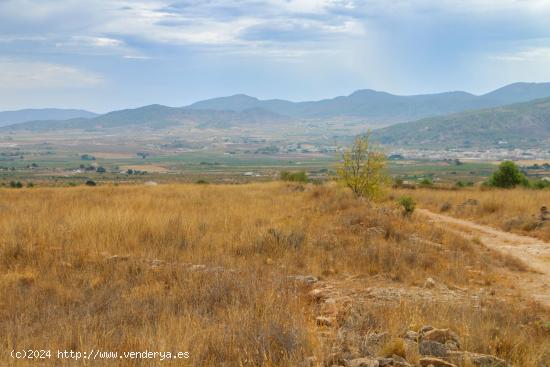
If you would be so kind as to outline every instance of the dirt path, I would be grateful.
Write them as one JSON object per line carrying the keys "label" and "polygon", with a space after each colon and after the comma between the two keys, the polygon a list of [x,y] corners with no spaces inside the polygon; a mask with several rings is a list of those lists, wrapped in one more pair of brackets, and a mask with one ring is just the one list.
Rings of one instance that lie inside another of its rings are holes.
{"label": "dirt path", "polygon": [[487,226],[474,223],[470,221],[435,213],[425,209],[416,209],[419,214],[427,217],[435,223],[446,225],[450,225],[466,236],[478,238],[487,247],[508,255],[512,256],[520,260],[530,267],[534,272],[527,273],[523,276],[518,278],[518,285],[526,294],[531,296],[538,301],[550,307],[550,243],[532,237],[515,234],[503,231]]}

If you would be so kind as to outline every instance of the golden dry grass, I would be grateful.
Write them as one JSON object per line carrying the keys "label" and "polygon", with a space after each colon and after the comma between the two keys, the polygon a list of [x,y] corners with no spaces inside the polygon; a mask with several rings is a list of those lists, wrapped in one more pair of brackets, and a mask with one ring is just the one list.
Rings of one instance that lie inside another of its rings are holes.
{"label": "golden dry grass", "polygon": [[[326,353],[319,340],[305,288],[288,280],[287,275],[310,274],[329,280],[352,274],[366,277],[382,276],[403,287],[422,284],[428,276],[450,286],[499,288],[507,281],[500,273],[505,261],[472,242],[417,219],[403,218],[393,206],[365,204],[339,188],[292,185],[274,183],[242,185],[162,185],[154,187],[117,186],[0,190],[0,361],[9,361],[8,352],[14,348],[133,351],[189,351],[191,356],[183,365],[204,366],[295,366],[313,354],[321,361]],[[488,352],[511,358],[517,365],[538,367],[550,346],[540,322],[549,316],[534,306],[489,304],[481,311],[473,304],[434,306],[404,300],[374,311],[374,305],[364,305],[373,316],[362,320],[357,314],[348,320],[360,333],[387,329],[396,337],[413,322],[452,326],[465,333],[466,343],[473,351]],[[190,271],[191,264],[205,265],[209,271]],[[140,365],[136,360],[120,360],[115,365]],[[94,361],[94,365],[113,365],[113,361]],[[465,274],[465,268],[476,274],[475,280]],[[66,360],[55,363],[74,366],[74,361]],[[154,365],[161,362],[148,360],[141,365]]]}
{"label": "golden dry grass", "polygon": [[[504,230],[522,234],[526,234],[550,241],[550,222],[541,226],[537,226],[538,217],[542,206],[550,207],[550,190],[544,190],[514,189],[510,190],[502,189],[489,189],[483,190],[478,188],[454,190],[421,189],[412,190],[408,189],[396,190],[395,195],[410,195],[418,202],[419,206],[435,211],[470,220]],[[479,201],[477,205],[461,205],[472,199]]]}

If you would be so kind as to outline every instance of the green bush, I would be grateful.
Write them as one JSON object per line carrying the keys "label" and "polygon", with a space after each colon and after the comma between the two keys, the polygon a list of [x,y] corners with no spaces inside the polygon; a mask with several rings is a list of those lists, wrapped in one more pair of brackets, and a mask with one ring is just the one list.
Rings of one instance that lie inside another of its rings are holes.
{"label": "green bush", "polygon": [[416,204],[413,198],[409,196],[403,196],[398,199],[398,203],[402,206],[403,210],[403,214],[406,216],[411,216],[413,213],[415,209]]}
{"label": "green bush", "polygon": [[96,182],[92,180],[88,180],[84,183],[88,186],[96,186]]}
{"label": "green bush", "polygon": [[10,187],[13,188],[22,188],[23,186],[23,184],[19,181],[11,181],[10,183]]}
{"label": "green bush", "polygon": [[195,182],[198,184],[208,184],[208,181],[207,181],[203,179],[200,179]]}
{"label": "green bush", "polygon": [[511,161],[505,161],[499,164],[499,168],[492,175],[489,179],[488,183],[490,186],[502,188],[513,188],[518,185],[529,186],[529,182],[523,173],[519,169],[515,163]]}
{"label": "green bush", "polygon": [[431,186],[433,185],[433,181],[429,178],[425,178],[421,180],[420,183],[421,186]]}
{"label": "green bush", "polygon": [[291,172],[287,171],[284,171],[280,172],[280,179],[284,181],[297,182],[304,182],[302,183],[308,182],[308,177],[305,171]]}

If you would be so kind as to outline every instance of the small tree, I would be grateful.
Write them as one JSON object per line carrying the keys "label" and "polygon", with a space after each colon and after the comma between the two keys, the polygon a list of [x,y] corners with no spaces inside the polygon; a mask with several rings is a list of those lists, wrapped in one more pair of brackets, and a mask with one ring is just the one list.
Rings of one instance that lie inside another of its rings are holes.
{"label": "small tree", "polygon": [[403,210],[403,215],[408,217],[412,215],[415,209],[416,205],[416,204],[413,198],[409,196],[403,196],[399,198],[398,203],[402,206]]}
{"label": "small tree", "polygon": [[356,196],[371,199],[380,195],[385,185],[390,181],[384,170],[386,161],[385,156],[382,152],[374,148],[370,142],[370,131],[366,134],[357,136],[351,148],[343,153],[342,161],[337,170],[338,175],[342,183],[351,189]]}
{"label": "small tree", "polygon": [[518,185],[523,185],[527,186],[529,182],[523,173],[519,169],[516,164],[511,161],[503,161],[499,166],[498,170],[493,173],[489,180],[489,183],[491,186],[503,188],[513,188]]}

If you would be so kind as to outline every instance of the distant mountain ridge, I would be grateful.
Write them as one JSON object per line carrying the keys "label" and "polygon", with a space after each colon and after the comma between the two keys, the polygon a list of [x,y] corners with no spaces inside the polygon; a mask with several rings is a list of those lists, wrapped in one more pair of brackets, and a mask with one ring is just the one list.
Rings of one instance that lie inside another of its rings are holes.
{"label": "distant mountain ridge", "polygon": [[68,109],[46,108],[44,109],[26,109],[10,111],[0,111],[0,127],[12,124],[36,120],[64,120],[78,118],[91,118],[99,115],[89,111],[77,109]]}
{"label": "distant mountain ridge", "polygon": [[544,98],[528,102],[472,111],[457,113],[441,117],[427,118],[412,122],[396,124],[373,132],[373,138],[383,144],[402,147],[447,148],[458,148],[517,147],[547,147],[550,143],[550,98]]}
{"label": "distant mountain ridge", "polygon": [[238,111],[251,108],[261,108],[278,114],[296,118],[318,118],[353,117],[364,118],[370,121],[395,123],[415,120],[427,117],[442,115],[469,110],[498,106],[522,102],[540,98],[550,97],[550,83],[514,83],[486,94],[478,96],[464,92],[451,92],[406,96],[400,96],[368,89],[356,91],[347,96],[343,96],[318,101],[300,102],[292,102],[278,99],[262,100],[242,94],[226,97],[215,98],[194,103],[186,107],[187,109],[228,110]]}
{"label": "distant mountain ridge", "polygon": [[111,112],[91,118],[80,118],[65,120],[47,120],[29,121],[3,127],[2,130],[24,130],[39,131],[73,129],[81,129],[85,130],[110,128],[141,127],[160,129],[181,124],[193,123],[201,128],[215,127],[224,128],[236,125],[246,125],[260,123],[282,123],[287,122],[288,118],[262,109],[254,108],[241,111],[211,110],[190,110],[182,108],[169,107],[158,104]]}
{"label": "distant mountain ridge", "polygon": [[[242,94],[200,101],[184,107],[169,107],[161,105],[153,105],[111,112],[101,115],[79,110],[66,110],[65,114],[58,114],[53,117],[44,111],[40,114],[33,114],[39,118],[13,124],[1,130],[97,129],[130,126],[146,126],[154,128],[162,128],[179,124],[192,123],[199,127],[225,127],[252,124],[281,124],[304,119],[325,120],[344,119],[352,119],[366,124],[387,125],[479,109],[495,107],[541,98],[550,97],[550,83],[515,83],[480,96],[464,92],[449,92],[434,94],[403,96],[367,89],[357,91],[347,96],[342,96],[318,101],[294,102],[279,99],[263,100]],[[76,116],[67,118],[72,113]]]}

